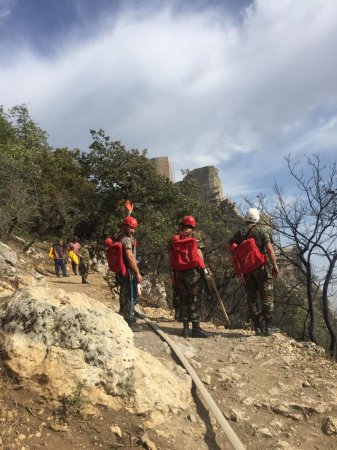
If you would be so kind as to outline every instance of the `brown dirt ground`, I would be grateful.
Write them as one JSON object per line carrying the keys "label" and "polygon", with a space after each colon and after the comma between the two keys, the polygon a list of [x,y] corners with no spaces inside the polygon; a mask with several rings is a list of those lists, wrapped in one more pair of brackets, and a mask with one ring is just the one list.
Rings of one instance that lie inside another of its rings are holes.
{"label": "brown dirt ground", "polygon": [[[336,364],[293,342],[280,334],[267,338],[253,336],[250,330],[228,330],[208,324],[203,325],[212,335],[207,339],[183,339],[180,335],[181,326],[174,321],[169,310],[144,308],[146,313],[177,343],[188,358],[210,393],[246,447],[253,450],[278,449],[321,449],[332,450],[337,448],[337,435],[326,435],[321,428],[326,416],[337,417],[337,385]],[[232,448],[197,391],[192,392],[196,406],[187,413],[174,416],[156,430],[149,430],[144,424],[146,417],[129,414],[125,411],[115,412],[99,406],[100,417],[83,417],[79,412],[79,399],[73,398],[61,404],[53,404],[31,392],[19,381],[7,373],[0,365],[0,449],[16,449],[27,450],[44,448],[68,450],[79,449],[90,449],[145,448],[139,441],[145,430],[158,449],[167,450],[177,450],[187,448],[191,450],[208,449],[216,450]],[[111,293],[102,275],[89,274],[90,285],[82,285],[79,276],[58,279],[50,275],[50,283],[69,292],[80,292],[101,301],[113,309],[117,310],[117,304],[112,302]],[[143,330],[134,334],[135,345],[150,352],[168,366],[178,362],[167,346],[144,322]],[[297,405],[290,407],[291,415],[274,411],[283,403]],[[304,408],[318,402],[326,406],[323,412]],[[122,429],[122,437],[117,436],[109,428],[116,425]]]}

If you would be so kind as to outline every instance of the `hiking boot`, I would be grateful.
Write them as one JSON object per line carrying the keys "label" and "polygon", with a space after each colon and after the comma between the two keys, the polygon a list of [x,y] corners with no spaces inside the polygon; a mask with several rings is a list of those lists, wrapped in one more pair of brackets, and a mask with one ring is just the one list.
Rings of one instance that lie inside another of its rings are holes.
{"label": "hiking boot", "polygon": [[258,316],[253,318],[253,323],[255,334],[259,336],[264,334],[263,333],[262,326],[260,321],[260,317]]}
{"label": "hiking boot", "polygon": [[184,322],[184,326],[182,332],[182,337],[187,338],[189,337],[189,322]]}
{"label": "hiking boot", "polygon": [[280,333],[281,331],[280,329],[271,325],[270,326],[266,326],[265,331],[265,336],[270,336],[276,333]]}
{"label": "hiking boot", "polygon": [[59,278],[62,276],[59,274],[55,275]]}
{"label": "hiking boot", "polygon": [[209,336],[209,334],[202,330],[200,326],[199,326],[192,328],[192,338],[208,338]]}
{"label": "hiking boot", "polygon": [[82,284],[90,284],[89,281],[84,280],[83,282],[82,280]]}
{"label": "hiking boot", "polygon": [[274,334],[275,333],[280,333],[281,330],[278,328],[273,326],[270,319],[266,319],[265,322],[264,335],[266,336],[270,336]]}

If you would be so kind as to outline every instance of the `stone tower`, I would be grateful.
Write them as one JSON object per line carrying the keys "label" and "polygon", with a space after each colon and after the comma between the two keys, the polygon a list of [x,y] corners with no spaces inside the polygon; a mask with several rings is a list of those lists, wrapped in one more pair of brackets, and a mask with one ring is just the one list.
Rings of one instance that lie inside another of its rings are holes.
{"label": "stone tower", "polygon": [[218,169],[214,166],[206,166],[199,168],[195,169],[189,172],[188,176],[196,180],[200,186],[199,197],[202,202],[220,202],[224,199],[222,183],[220,178],[218,174]]}
{"label": "stone tower", "polygon": [[150,160],[154,162],[154,163],[157,173],[168,178],[171,181],[173,181],[173,172],[172,165],[168,157],[157,157]]}

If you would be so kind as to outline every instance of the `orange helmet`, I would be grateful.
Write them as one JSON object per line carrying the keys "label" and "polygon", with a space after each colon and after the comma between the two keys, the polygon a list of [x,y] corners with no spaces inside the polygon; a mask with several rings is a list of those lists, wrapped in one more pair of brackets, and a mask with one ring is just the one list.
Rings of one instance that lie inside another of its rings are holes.
{"label": "orange helmet", "polygon": [[110,247],[113,243],[113,240],[110,238],[106,238],[108,239],[105,239],[104,243],[106,247]]}
{"label": "orange helmet", "polygon": [[123,219],[123,224],[132,228],[137,228],[138,224],[137,220],[133,217],[132,216],[128,216]]}
{"label": "orange helmet", "polygon": [[194,228],[196,228],[196,222],[194,217],[192,216],[185,216],[182,220],[181,224],[184,226],[188,226]]}

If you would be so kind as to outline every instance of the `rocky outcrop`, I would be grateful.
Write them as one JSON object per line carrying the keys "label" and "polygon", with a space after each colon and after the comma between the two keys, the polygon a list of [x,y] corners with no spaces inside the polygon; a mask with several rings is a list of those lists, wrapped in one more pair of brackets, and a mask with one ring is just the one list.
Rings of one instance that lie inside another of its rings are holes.
{"label": "rocky outcrop", "polygon": [[70,397],[80,389],[84,399],[93,403],[99,403],[114,408],[126,406],[131,410],[142,413],[156,411],[168,412],[172,409],[186,409],[191,401],[190,391],[191,382],[164,367],[161,363],[149,354],[136,349],[133,342],[133,334],[122,317],[112,311],[101,303],[79,293],[67,293],[62,290],[43,287],[28,287],[17,290],[7,303],[3,305],[0,315],[1,325],[0,346],[5,358],[5,363],[8,368],[41,394],[49,398],[59,399]]}

